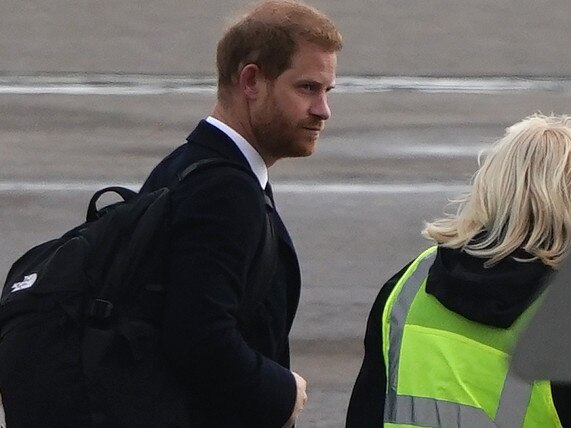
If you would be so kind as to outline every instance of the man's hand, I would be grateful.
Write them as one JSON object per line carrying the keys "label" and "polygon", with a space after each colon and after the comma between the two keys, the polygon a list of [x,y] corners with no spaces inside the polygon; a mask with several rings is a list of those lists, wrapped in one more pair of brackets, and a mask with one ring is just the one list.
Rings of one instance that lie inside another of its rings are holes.
{"label": "man's hand", "polygon": [[304,407],[307,401],[306,387],[307,385],[306,381],[301,376],[294,372],[292,373],[296,382],[296,391],[297,389],[295,405],[293,409],[292,414],[286,423],[283,428],[290,428],[294,426],[296,421]]}

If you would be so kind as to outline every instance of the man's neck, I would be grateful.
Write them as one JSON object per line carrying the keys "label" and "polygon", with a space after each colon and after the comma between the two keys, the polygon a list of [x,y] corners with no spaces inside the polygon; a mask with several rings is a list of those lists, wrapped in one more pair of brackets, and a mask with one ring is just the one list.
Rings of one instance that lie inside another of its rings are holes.
{"label": "man's neck", "polygon": [[247,106],[240,108],[234,108],[230,105],[223,105],[219,100],[215,106],[211,116],[227,125],[243,136],[246,140],[261,156],[268,167],[269,167],[275,162],[269,162],[263,152],[258,145],[251,126],[248,115],[243,114],[248,111]]}
{"label": "man's neck", "polygon": [[242,122],[239,115],[235,114],[232,109],[223,107],[221,103],[217,102],[211,115],[213,117],[218,120],[222,122],[233,129],[241,135],[252,145],[252,137],[251,133],[247,132],[247,128]]}
{"label": "man's neck", "polygon": [[261,187],[264,188],[266,185],[268,177],[268,171],[264,160],[255,148],[239,133],[233,128],[219,119],[211,115],[205,119],[208,122],[219,129],[229,137],[233,141],[244,156],[260,182]]}

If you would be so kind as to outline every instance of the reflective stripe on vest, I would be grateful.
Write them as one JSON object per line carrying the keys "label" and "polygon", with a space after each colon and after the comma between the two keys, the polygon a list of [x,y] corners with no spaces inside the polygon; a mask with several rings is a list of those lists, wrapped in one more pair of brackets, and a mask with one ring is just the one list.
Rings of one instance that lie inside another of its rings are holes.
{"label": "reflective stripe on vest", "polygon": [[476,427],[480,428],[495,427],[521,427],[524,422],[533,386],[513,376],[508,372],[504,382],[496,414],[495,420],[491,420],[484,410],[478,407],[431,398],[397,394],[398,370],[403,337],[406,319],[413,301],[426,279],[430,268],[436,256],[435,247],[424,252],[413,264],[410,269],[414,269],[413,273],[404,282],[393,303],[390,314],[390,325],[389,336],[387,393],[385,401],[384,421],[389,424],[416,426],[445,427]]}

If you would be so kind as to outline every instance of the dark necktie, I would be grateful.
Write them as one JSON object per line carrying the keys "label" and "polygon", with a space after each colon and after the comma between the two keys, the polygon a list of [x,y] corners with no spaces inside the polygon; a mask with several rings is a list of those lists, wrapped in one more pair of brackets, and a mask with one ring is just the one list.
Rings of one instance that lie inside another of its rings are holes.
{"label": "dark necktie", "polygon": [[268,181],[264,190],[267,197],[270,199],[272,208],[274,205],[274,203],[273,192],[270,184],[269,181]]}

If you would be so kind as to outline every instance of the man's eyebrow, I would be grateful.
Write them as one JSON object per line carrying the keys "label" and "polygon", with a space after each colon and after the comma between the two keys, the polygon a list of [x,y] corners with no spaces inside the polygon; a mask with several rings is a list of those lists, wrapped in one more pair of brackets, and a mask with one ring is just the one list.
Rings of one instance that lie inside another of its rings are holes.
{"label": "man's eyebrow", "polygon": [[336,84],[334,81],[331,85],[327,85],[327,86],[320,82],[316,80],[310,79],[303,79],[296,83],[300,86],[307,85],[316,86],[321,88],[325,88],[325,91],[329,91],[335,88]]}
{"label": "man's eyebrow", "polygon": [[303,78],[305,79],[300,79],[297,83],[301,85],[308,85],[306,84],[313,85],[317,85],[322,86],[322,84],[318,81],[314,79],[308,78]]}

